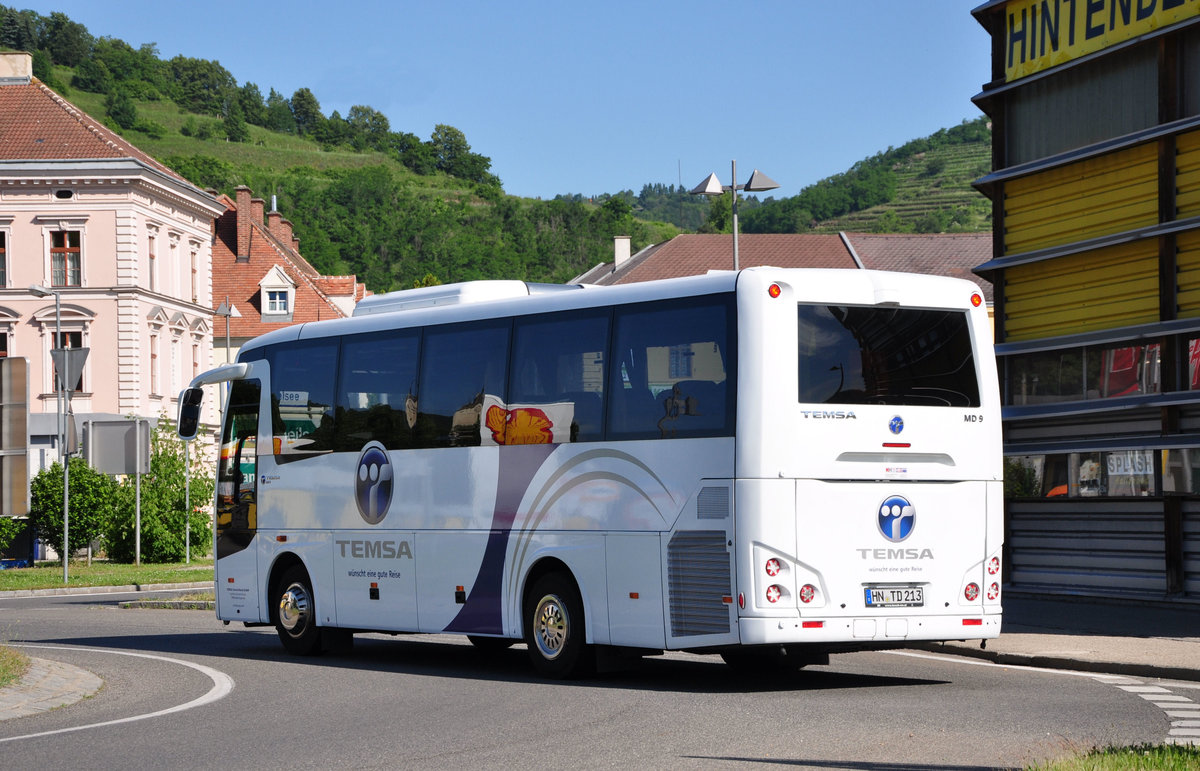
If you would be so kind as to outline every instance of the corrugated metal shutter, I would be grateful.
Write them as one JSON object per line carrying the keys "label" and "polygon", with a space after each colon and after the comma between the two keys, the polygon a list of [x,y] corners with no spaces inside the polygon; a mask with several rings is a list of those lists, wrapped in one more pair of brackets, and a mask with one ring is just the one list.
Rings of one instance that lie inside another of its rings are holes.
{"label": "corrugated metal shutter", "polygon": [[1184,592],[1188,597],[1200,598],[1200,501],[1185,501],[1183,511],[1183,550]]}
{"label": "corrugated metal shutter", "polygon": [[1018,341],[1157,322],[1159,318],[1158,297],[1158,243],[1151,239],[1009,268],[1004,271],[1005,313],[1005,341]]}
{"label": "corrugated metal shutter", "polygon": [[1109,499],[1082,498],[1066,501],[1007,501],[1009,529],[1006,545],[1011,563],[1008,581],[1012,588],[1067,593],[1162,597],[1167,590],[1162,503],[1156,499]]}
{"label": "corrugated metal shutter", "polygon": [[1200,132],[1195,131],[1176,136],[1176,203],[1177,219],[1200,214]]}
{"label": "corrugated metal shutter", "polygon": [[1158,222],[1158,175],[1157,144],[1151,143],[1007,181],[1004,186],[1004,233],[1006,254],[1017,254],[1154,225]]}
{"label": "corrugated metal shutter", "polygon": [[1200,316],[1200,231],[1186,231],[1176,235],[1177,263],[1177,317],[1182,318],[1191,318]]}

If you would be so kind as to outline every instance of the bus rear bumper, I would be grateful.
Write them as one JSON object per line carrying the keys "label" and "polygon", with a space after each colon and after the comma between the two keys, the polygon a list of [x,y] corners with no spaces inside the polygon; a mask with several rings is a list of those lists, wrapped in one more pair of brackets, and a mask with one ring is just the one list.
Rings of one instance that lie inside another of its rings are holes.
{"label": "bus rear bumper", "polygon": [[972,615],[904,616],[885,616],[766,618],[743,617],[738,620],[741,644],[748,645],[813,643],[883,645],[893,644],[900,645],[910,641],[926,641],[991,639],[999,636],[1001,628],[1001,614],[997,612]]}

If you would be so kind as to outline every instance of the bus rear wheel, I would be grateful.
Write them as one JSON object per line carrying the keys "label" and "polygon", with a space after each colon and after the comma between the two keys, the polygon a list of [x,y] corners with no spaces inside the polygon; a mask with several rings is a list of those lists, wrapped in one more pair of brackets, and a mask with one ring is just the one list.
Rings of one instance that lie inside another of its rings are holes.
{"label": "bus rear wheel", "polygon": [[276,606],[275,623],[278,635],[285,649],[291,654],[305,656],[316,655],[322,652],[320,628],[316,625],[314,599],[310,578],[301,566],[294,566],[286,570],[277,586],[275,600]]}
{"label": "bus rear wheel", "polygon": [[590,672],[594,663],[591,649],[587,646],[583,608],[578,590],[570,577],[559,573],[550,573],[536,580],[527,596],[525,604],[525,639],[533,666],[539,674],[556,680],[581,676]]}

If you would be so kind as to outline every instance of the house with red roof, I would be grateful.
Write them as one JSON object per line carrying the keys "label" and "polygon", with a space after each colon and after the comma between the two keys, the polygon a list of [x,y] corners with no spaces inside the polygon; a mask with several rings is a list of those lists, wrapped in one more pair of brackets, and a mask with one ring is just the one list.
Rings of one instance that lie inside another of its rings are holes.
{"label": "house with red roof", "polygon": [[[738,263],[741,268],[753,267],[869,269],[942,275],[972,280],[980,286],[990,307],[992,289],[989,283],[973,273],[973,268],[990,259],[992,242],[991,233],[931,234],[744,234],[738,237]],[[733,270],[733,247],[731,234],[685,234],[631,254],[627,235],[615,238],[613,263],[602,263],[572,280],[576,283],[611,285],[703,274],[711,270]]]}
{"label": "house with red roof", "polygon": [[51,349],[89,349],[78,376],[68,386],[77,426],[89,420],[175,415],[178,392],[212,361],[212,224],[226,210],[217,197],[198,188],[68,102],[32,76],[32,56],[22,52],[0,52],[0,356],[24,357],[28,361],[29,475],[60,457],[57,392]]}
{"label": "house with red roof", "polygon": [[214,315],[214,357],[217,364],[234,360],[241,345],[251,338],[286,325],[351,316],[356,303],[368,292],[355,276],[323,276],[301,255],[299,239],[293,234],[293,224],[273,208],[265,213],[265,200],[253,196],[249,187],[236,188],[234,199],[223,195],[218,198],[225,211],[217,218],[212,250]]}

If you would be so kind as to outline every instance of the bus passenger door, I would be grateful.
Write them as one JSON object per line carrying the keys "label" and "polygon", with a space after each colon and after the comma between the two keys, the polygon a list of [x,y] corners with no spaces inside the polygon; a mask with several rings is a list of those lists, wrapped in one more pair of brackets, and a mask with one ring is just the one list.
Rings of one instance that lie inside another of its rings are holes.
{"label": "bus passenger door", "polygon": [[262,384],[266,362],[254,362],[246,378],[231,382],[223,427],[217,476],[215,566],[217,615],[219,619],[252,622],[263,621],[262,600],[258,578],[256,550],[258,494],[259,415],[263,413]]}

